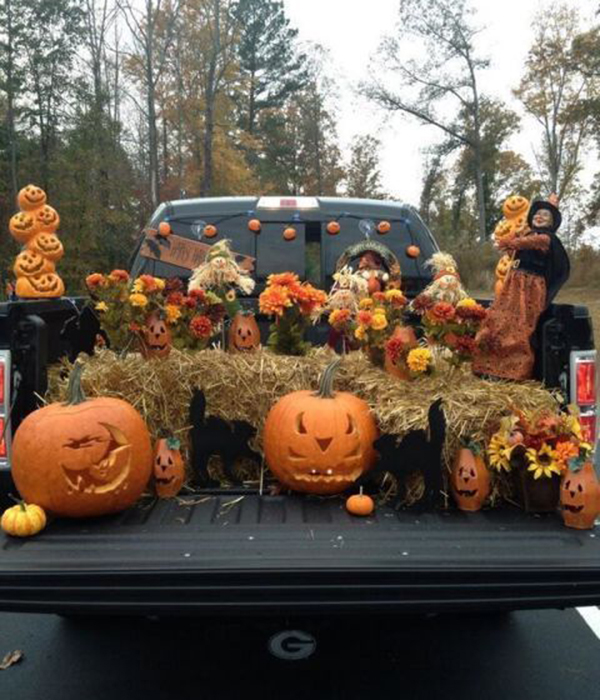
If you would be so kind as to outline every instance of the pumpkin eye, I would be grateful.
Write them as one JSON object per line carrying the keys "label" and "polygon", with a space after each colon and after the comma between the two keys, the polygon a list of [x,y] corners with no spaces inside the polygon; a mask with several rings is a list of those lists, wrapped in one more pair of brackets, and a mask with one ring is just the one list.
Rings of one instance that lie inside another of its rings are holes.
{"label": "pumpkin eye", "polygon": [[583,492],[583,489],[581,484],[578,484],[578,490],[580,493]]}
{"label": "pumpkin eye", "polygon": [[305,434],[308,432],[304,424],[303,417],[304,417],[304,413],[302,412],[297,415],[296,420],[296,431],[300,434]]}
{"label": "pumpkin eye", "polygon": [[475,470],[471,468],[470,471],[470,476],[474,478],[476,477],[476,475]]}
{"label": "pumpkin eye", "polygon": [[355,432],[356,430],[356,424],[354,419],[352,415],[348,413],[347,415],[348,421],[348,425],[346,430],[346,434],[351,434]]}
{"label": "pumpkin eye", "polygon": [[568,481],[566,481],[565,486],[565,490],[569,490],[570,488],[570,482],[571,484],[570,480]]}

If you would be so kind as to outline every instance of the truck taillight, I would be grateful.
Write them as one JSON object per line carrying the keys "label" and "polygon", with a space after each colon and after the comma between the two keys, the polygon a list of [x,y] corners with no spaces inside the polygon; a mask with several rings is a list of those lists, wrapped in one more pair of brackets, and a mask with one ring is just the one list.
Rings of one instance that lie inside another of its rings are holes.
{"label": "truck taillight", "polygon": [[5,424],[5,418],[0,416],[0,459],[7,459],[6,437],[4,436]]}
{"label": "truck taillight", "polygon": [[597,438],[597,386],[596,381],[597,373],[596,362],[597,354],[595,349],[585,351],[571,351],[570,362],[570,403],[577,405],[580,410],[580,422],[584,439],[594,445]]}
{"label": "truck taillight", "polygon": [[5,370],[5,363],[2,361],[0,361],[0,411],[4,407],[5,401],[5,383],[6,379]]}
{"label": "truck taillight", "polygon": [[580,406],[593,406],[596,402],[596,365],[594,360],[583,360],[576,363],[576,367],[575,371],[576,377],[576,403]]}
{"label": "truck taillight", "polygon": [[581,415],[579,419],[582,431],[582,435],[584,440],[594,446],[596,442],[597,434],[597,415],[593,413]]}

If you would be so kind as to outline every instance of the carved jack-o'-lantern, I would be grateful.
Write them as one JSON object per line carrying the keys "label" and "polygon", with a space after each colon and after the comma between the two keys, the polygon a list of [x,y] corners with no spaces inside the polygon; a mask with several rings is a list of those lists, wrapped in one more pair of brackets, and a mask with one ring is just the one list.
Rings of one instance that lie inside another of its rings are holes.
{"label": "carved jack-o'-lantern", "polygon": [[54,264],[49,260],[34,251],[25,249],[15,258],[15,262],[13,268],[14,273],[18,277],[39,275],[43,273],[52,273],[56,270]]}
{"label": "carved jack-o'-lantern", "polygon": [[453,464],[450,480],[452,493],[459,509],[472,512],[480,510],[490,492],[490,474],[481,456],[475,454],[471,449],[463,448],[458,451]]}
{"label": "carved jack-o'-lantern", "polygon": [[342,492],[374,465],[377,455],[372,444],[378,435],[378,430],[367,403],[353,394],[346,392],[333,392],[332,387],[334,373],[340,360],[330,365],[323,374],[318,392],[296,391],[282,397],[272,408],[267,417],[263,434],[265,456],[268,466],[283,485],[296,491],[318,494],[333,494]]}
{"label": "carved jack-o'-lantern", "polygon": [[158,439],[155,447],[154,458],[154,482],[157,495],[161,498],[168,498],[176,496],[180,491],[185,479],[185,470],[180,450],[180,441],[174,438]]}
{"label": "carved jack-o'-lantern", "polygon": [[260,331],[255,316],[251,313],[246,314],[242,312],[238,312],[233,319],[229,330],[228,339],[228,347],[231,352],[248,352],[257,349],[261,344]]}
{"label": "carved jack-o'-lantern", "polygon": [[19,207],[24,211],[29,212],[45,205],[47,200],[46,192],[40,188],[34,185],[27,185],[26,187],[22,188],[18,194],[17,201]]}
{"label": "carved jack-o'-lantern", "polygon": [[39,224],[31,214],[23,212],[19,212],[11,217],[9,224],[9,229],[11,234],[19,243],[24,244],[37,234],[39,230]]}
{"label": "carved jack-o'-lantern", "polygon": [[171,350],[172,344],[172,340],[171,333],[165,320],[158,312],[154,312],[147,317],[145,325],[142,329],[140,337],[141,341],[141,352],[144,357],[149,358],[164,358],[168,356]]}
{"label": "carved jack-o'-lantern", "polygon": [[523,235],[528,229],[527,214],[518,215],[518,216],[511,220],[511,234],[518,237]]}
{"label": "carved jack-o'-lantern", "polygon": [[12,476],[21,495],[26,501],[34,502],[55,515],[70,517],[88,517],[118,512],[131,506],[142,493],[151,475],[152,463],[152,449],[149,433],[141,416],[131,405],[120,399],[104,397],[87,399],[81,389],[81,377],[82,365],[76,364],[69,381],[68,398],[66,403],[53,403],[31,413],[23,420],[16,432],[13,444]]}
{"label": "carved jack-o'-lantern", "polygon": [[503,287],[505,279],[511,268],[512,264],[512,258],[508,255],[504,255],[499,260],[495,271],[496,281],[494,287],[495,297],[499,296]]}
{"label": "carved jack-o'-lantern", "polygon": [[49,260],[56,262],[62,258],[64,254],[64,248],[58,236],[54,233],[47,232],[43,232],[34,236],[27,244],[27,248],[38,253]]}
{"label": "carved jack-o'-lantern", "polygon": [[497,241],[501,239],[512,234],[512,227],[511,222],[507,219],[503,219],[499,221],[494,230],[494,236]]}
{"label": "carved jack-o'-lantern", "polygon": [[593,529],[596,518],[600,513],[600,486],[593,467],[591,463],[587,463],[577,472],[568,470],[561,480],[560,501],[564,524],[568,527],[579,529]]}
{"label": "carved jack-o'-lantern", "polygon": [[33,212],[34,217],[40,226],[41,230],[49,232],[55,232],[58,228],[60,224],[60,218],[57,211],[51,206],[46,204]]}
{"label": "carved jack-o'-lantern", "polygon": [[41,273],[41,274],[28,277],[21,277],[17,279],[15,286],[15,292],[18,297],[25,298],[57,298],[63,295],[65,291],[64,283],[60,277],[54,273]]}
{"label": "carved jack-o'-lantern", "polygon": [[513,219],[526,213],[529,208],[529,199],[519,195],[514,195],[507,198],[503,204],[502,209],[504,216],[508,219]]}

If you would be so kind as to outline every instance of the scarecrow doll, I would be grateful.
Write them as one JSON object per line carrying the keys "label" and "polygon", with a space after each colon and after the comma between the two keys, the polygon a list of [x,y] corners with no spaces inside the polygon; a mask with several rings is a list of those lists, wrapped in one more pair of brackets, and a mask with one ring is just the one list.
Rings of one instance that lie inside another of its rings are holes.
{"label": "scarecrow doll", "polygon": [[552,195],[546,200],[533,201],[527,217],[528,230],[519,237],[509,236],[502,238],[497,246],[511,257],[511,265],[500,293],[493,303],[476,339],[478,348],[473,364],[473,371],[477,374],[512,380],[526,380],[533,376],[535,357],[531,342],[541,314],[549,305],[569,276],[570,268],[568,256],[556,232],[562,222],[556,195]]}

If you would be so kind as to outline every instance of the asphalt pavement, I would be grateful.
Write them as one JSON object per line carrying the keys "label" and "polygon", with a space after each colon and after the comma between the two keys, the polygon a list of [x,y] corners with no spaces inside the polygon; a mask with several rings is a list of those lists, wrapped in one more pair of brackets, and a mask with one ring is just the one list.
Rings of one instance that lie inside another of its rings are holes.
{"label": "asphalt pavement", "polygon": [[[593,631],[596,609],[586,616],[591,627],[575,609],[563,611],[531,611],[506,614],[453,615],[385,618],[380,617],[304,620],[105,619],[66,620],[52,615],[0,614],[0,660],[5,653],[19,648],[26,655],[20,663],[0,673],[0,700],[127,700],[256,698],[264,699],[333,698],[456,699],[576,700],[600,698],[600,640]],[[302,660],[280,660],[269,651],[269,640],[272,650],[293,656],[313,655]],[[299,630],[309,635],[277,636],[283,630]]]}

